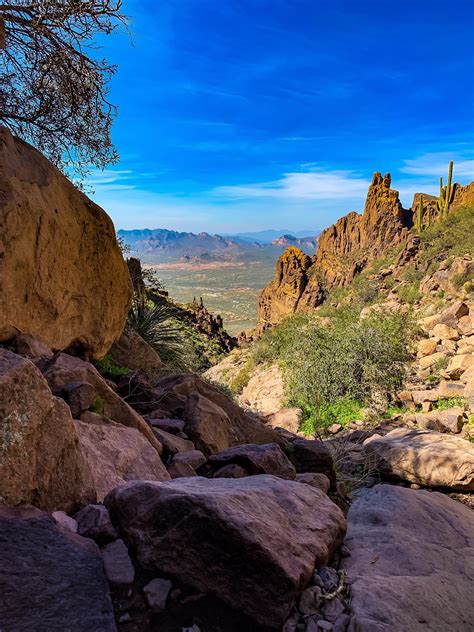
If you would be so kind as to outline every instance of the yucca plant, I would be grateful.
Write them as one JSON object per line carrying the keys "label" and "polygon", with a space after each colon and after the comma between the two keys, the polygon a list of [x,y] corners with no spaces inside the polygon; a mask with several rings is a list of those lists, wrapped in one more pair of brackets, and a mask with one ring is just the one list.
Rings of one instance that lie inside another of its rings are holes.
{"label": "yucca plant", "polygon": [[128,323],[159,355],[167,372],[181,372],[192,370],[196,362],[196,355],[189,335],[185,327],[176,317],[176,310],[173,305],[164,300],[154,302],[149,300],[144,303],[139,300],[134,300],[128,315]]}

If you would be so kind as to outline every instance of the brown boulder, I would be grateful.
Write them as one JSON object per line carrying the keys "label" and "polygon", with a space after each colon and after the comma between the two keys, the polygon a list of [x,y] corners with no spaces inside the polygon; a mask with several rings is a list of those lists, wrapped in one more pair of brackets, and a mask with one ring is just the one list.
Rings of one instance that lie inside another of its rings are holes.
{"label": "brown boulder", "polygon": [[47,344],[40,337],[27,334],[18,334],[13,340],[9,342],[9,348],[17,354],[32,359],[44,357],[51,357],[53,353]]}
{"label": "brown boulder", "polygon": [[161,408],[167,410],[170,417],[181,417],[185,423],[184,430],[197,449],[201,450],[206,456],[230,447],[244,443],[283,443],[277,433],[252,416],[248,414],[219,389],[207,383],[194,374],[186,374],[163,378],[158,381],[154,390],[155,396]]}
{"label": "brown boulder", "polygon": [[465,491],[474,491],[474,446],[460,437],[443,434],[430,430],[406,429],[395,429],[384,436],[374,435],[364,442],[365,450],[371,454],[375,453],[380,460],[380,469],[386,473],[410,482],[431,487],[445,487]]}
{"label": "brown boulder", "polygon": [[294,440],[291,444],[289,457],[296,469],[296,473],[304,473],[308,472],[321,473],[326,475],[330,481],[332,489],[336,483],[336,478],[333,458],[330,451],[323,441],[317,440],[309,440],[300,438]]}
{"label": "brown boulder", "polygon": [[277,443],[259,445],[247,444],[229,448],[209,457],[208,461],[214,471],[230,464],[235,464],[241,466],[249,475],[270,474],[289,480],[295,479],[296,473],[294,466],[292,465]]}
{"label": "brown boulder", "polygon": [[474,566],[474,524],[471,511],[464,505],[436,492],[418,491],[390,485],[377,485],[360,493],[349,509],[347,535],[345,544],[351,555],[344,558],[342,567],[347,575],[346,581],[350,584],[352,620],[348,628],[349,632],[386,632],[390,631],[423,632],[463,632],[470,629],[474,616],[474,603],[472,599],[472,570]]}
{"label": "brown boulder", "polygon": [[144,419],[127,404],[106,382],[92,364],[64,353],[58,353],[53,358],[40,361],[38,365],[49,384],[53,393],[60,396],[67,385],[73,382],[81,382],[90,384],[94,393],[95,410],[105,417],[123,425],[138,429],[154,447],[157,451],[161,452],[161,445]]}
{"label": "brown boulder", "polygon": [[58,525],[52,516],[34,508],[22,509],[0,507],[0,615],[1,629],[6,632],[33,631],[77,631],[86,630],[106,632],[115,632],[114,614],[99,549],[93,541],[77,535],[68,529]]}
{"label": "brown boulder", "polygon": [[268,425],[274,428],[281,428],[295,434],[299,431],[302,419],[302,410],[298,408],[284,408],[266,418],[266,421]]}
{"label": "brown boulder", "polygon": [[284,389],[282,372],[276,364],[269,367],[257,367],[252,373],[250,379],[239,397],[239,401],[245,406],[265,416],[275,413],[282,408],[284,397]]}
{"label": "brown boulder", "polygon": [[91,470],[98,501],[102,501],[106,494],[118,485],[131,480],[145,480],[162,481],[169,480],[170,477],[157,452],[137,429],[124,427],[113,422],[99,425],[75,421],[76,428],[80,443],[85,454]]}
{"label": "brown boulder", "polygon": [[134,482],[117,488],[108,495],[105,502],[136,554],[138,563],[146,570],[184,583],[198,591],[214,595],[234,609],[269,627],[280,627],[288,615],[296,597],[310,580],[314,568],[325,564],[344,536],[345,520],[341,511],[320,491],[309,486],[271,476],[264,475],[235,479],[205,479],[200,477],[176,479],[168,483]]}
{"label": "brown boulder", "polygon": [[131,283],[127,268],[116,240],[113,224],[108,215],[81,192],[39,152],[26,143],[16,138],[5,128],[0,128],[0,188],[2,192],[0,219],[0,276],[1,280],[0,301],[0,341],[6,341],[18,333],[38,335],[54,350],[73,348],[82,353],[95,358],[103,356],[123,330],[131,298]]}
{"label": "brown boulder", "polygon": [[162,362],[157,352],[151,347],[147,343],[140,335],[127,325],[119,338],[110,349],[108,354],[111,358],[118,366],[125,367],[139,374],[145,379],[152,382],[158,378],[162,369]]}
{"label": "brown boulder", "polygon": [[52,510],[59,509],[70,510],[78,505],[96,501],[90,469],[77,437],[76,429],[68,406],[61,400],[53,396],[47,382],[32,362],[0,348],[0,496],[3,502],[11,505],[24,504],[33,504],[43,509]]}

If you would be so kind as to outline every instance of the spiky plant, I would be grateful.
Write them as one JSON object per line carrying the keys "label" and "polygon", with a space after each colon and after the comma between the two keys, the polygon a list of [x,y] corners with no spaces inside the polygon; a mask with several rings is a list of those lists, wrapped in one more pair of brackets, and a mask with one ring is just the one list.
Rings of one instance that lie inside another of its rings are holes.
{"label": "spiky plant", "polygon": [[128,324],[153,348],[157,351],[167,372],[182,372],[192,370],[196,362],[196,355],[189,334],[176,317],[176,310],[173,305],[165,300],[154,302],[148,301],[144,304],[139,301],[133,301],[128,317]]}
{"label": "spiky plant", "polygon": [[448,178],[447,185],[443,187],[443,179],[444,178],[440,177],[440,194],[437,203],[441,220],[443,220],[447,217],[449,212],[449,208],[453,200],[454,194],[454,187],[452,185],[453,161],[450,161],[449,165],[448,174]]}

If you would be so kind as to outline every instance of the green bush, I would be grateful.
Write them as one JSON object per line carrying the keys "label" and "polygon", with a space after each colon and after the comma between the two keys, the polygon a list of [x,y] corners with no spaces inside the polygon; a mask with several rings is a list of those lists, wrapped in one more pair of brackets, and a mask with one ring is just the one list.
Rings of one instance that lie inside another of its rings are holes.
{"label": "green bush", "polygon": [[251,355],[247,360],[244,365],[239,372],[231,381],[229,385],[231,392],[235,395],[240,394],[249,381],[254,367],[256,363]]}
{"label": "green bush", "polygon": [[465,207],[450,213],[444,221],[435,223],[422,232],[420,236],[423,245],[422,258],[425,262],[429,262],[433,266],[435,262],[440,261],[450,256],[456,256],[474,252],[474,207]]}
{"label": "green bush", "polygon": [[106,377],[112,379],[120,377],[129,373],[130,372],[128,368],[119,365],[114,362],[109,355],[107,355],[96,363],[96,367],[101,374]]}
{"label": "green bush", "polygon": [[279,362],[283,370],[287,395],[287,405],[300,407],[304,413],[304,418],[317,429],[335,422],[341,423],[354,412],[353,406],[366,406],[375,401],[388,400],[402,386],[405,376],[405,363],[409,358],[407,347],[413,333],[410,317],[406,314],[375,313],[360,321],[358,309],[350,308],[338,309],[329,326],[322,326],[315,315],[296,315],[286,319],[278,327],[265,333],[254,349],[255,361]]}
{"label": "green bush", "polygon": [[435,404],[435,408],[441,411],[456,407],[464,407],[464,401],[462,397],[453,397],[451,398],[438,400]]}

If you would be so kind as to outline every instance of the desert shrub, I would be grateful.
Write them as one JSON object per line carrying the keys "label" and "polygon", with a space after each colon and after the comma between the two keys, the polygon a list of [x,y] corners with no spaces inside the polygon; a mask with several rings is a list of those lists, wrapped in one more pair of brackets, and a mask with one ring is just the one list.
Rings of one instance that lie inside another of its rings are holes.
{"label": "desert shrub", "polygon": [[450,256],[456,256],[474,252],[474,206],[467,206],[450,213],[444,221],[438,222],[427,228],[421,233],[420,237],[422,241],[423,249],[422,256],[423,260],[433,266],[435,262],[438,262]]}
{"label": "desert shrub", "polygon": [[267,332],[257,344],[254,352],[256,361],[277,361],[282,367],[286,385],[288,404],[302,408],[305,420],[312,419],[315,428],[328,425],[352,413],[351,407],[354,401],[365,407],[375,400],[387,400],[402,386],[405,376],[405,363],[409,358],[407,347],[413,333],[410,317],[404,314],[375,313],[360,321],[356,308],[339,309],[329,325],[322,326],[315,315],[296,315],[287,319],[274,329]]}
{"label": "desert shrub", "polygon": [[435,404],[435,408],[442,411],[445,410],[456,407],[464,407],[464,401],[462,397],[451,397],[453,398],[442,399],[438,400]]}
{"label": "desert shrub", "polygon": [[248,383],[251,377],[252,372],[255,366],[254,358],[251,355],[246,361],[244,365],[240,370],[236,376],[232,379],[229,385],[230,391],[235,395],[240,394],[244,388]]}
{"label": "desert shrub", "polygon": [[102,375],[108,378],[112,379],[120,377],[129,373],[129,368],[121,366],[115,363],[109,355],[107,355],[96,363],[96,367]]}
{"label": "desert shrub", "polygon": [[453,278],[452,282],[454,286],[456,289],[460,289],[464,284],[472,281],[473,279],[472,274],[471,274],[467,271],[463,273],[459,273],[453,276]]}

